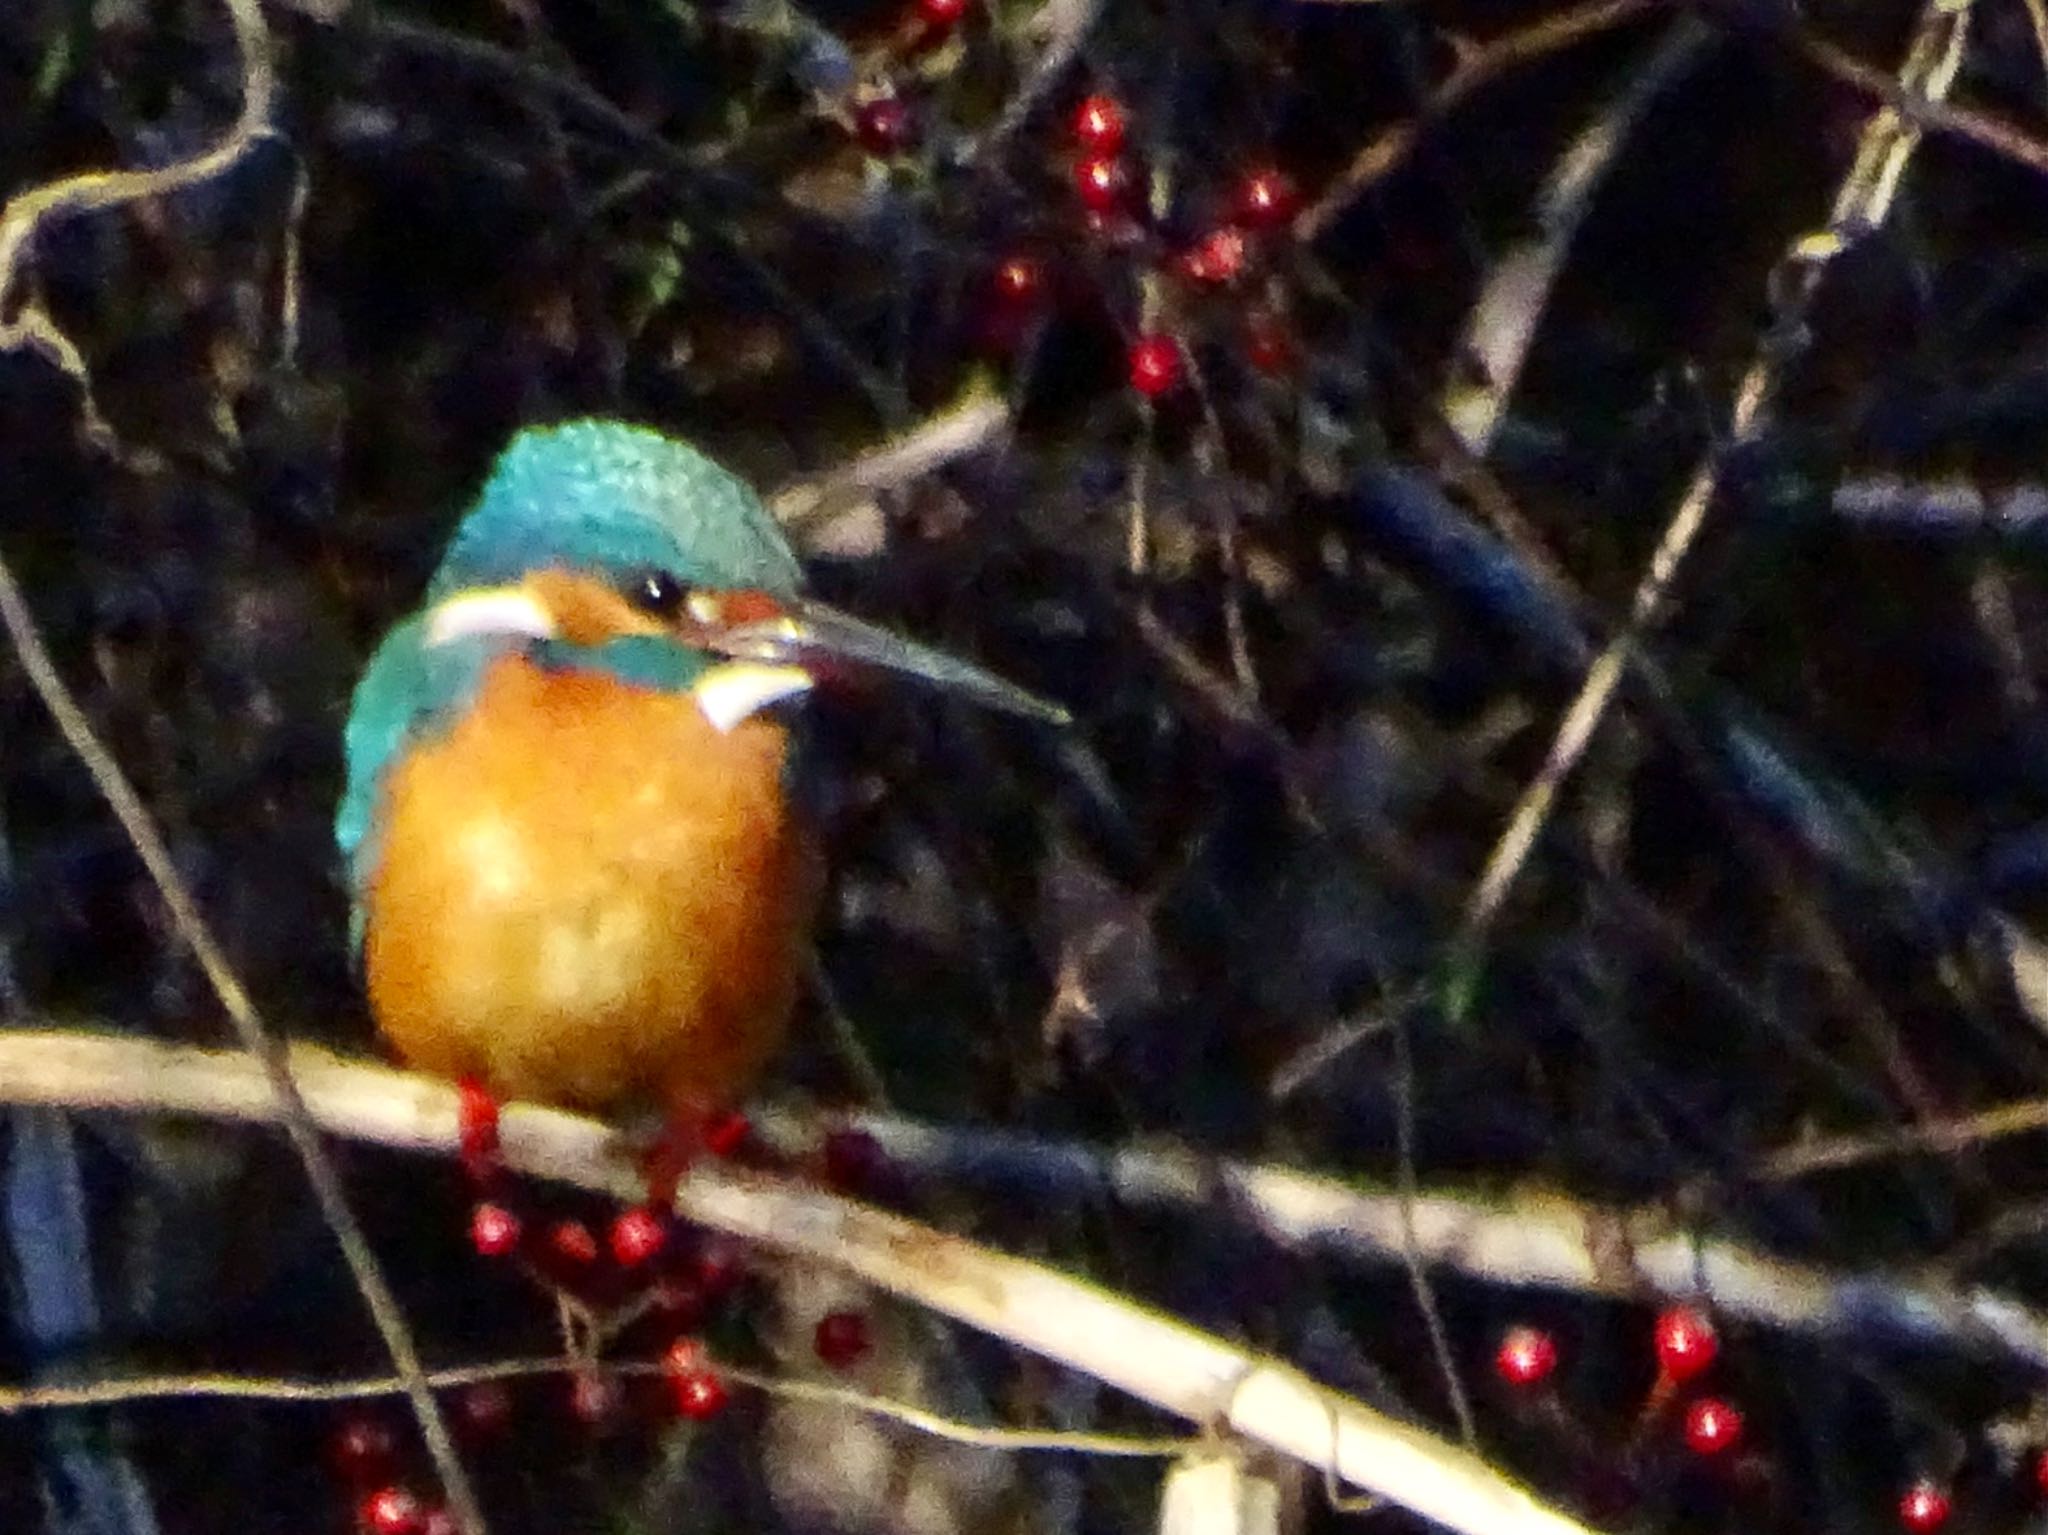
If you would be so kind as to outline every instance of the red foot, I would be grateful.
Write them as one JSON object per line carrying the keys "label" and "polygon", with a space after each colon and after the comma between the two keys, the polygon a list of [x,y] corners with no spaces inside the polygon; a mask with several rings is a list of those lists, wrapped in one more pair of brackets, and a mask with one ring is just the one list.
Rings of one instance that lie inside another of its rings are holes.
{"label": "red foot", "polygon": [[640,1158],[647,1189],[647,1206],[663,1210],[673,1208],[677,1185],[701,1154],[723,1159],[734,1156],[747,1148],[753,1129],[744,1115],[732,1111],[706,1115],[680,1110],[670,1115],[653,1143]]}
{"label": "red foot", "polygon": [[705,1150],[715,1157],[722,1159],[734,1156],[745,1147],[751,1135],[751,1125],[745,1115],[735,1112],[726,1112],[707,1119],[702,1128],[702,1137]]}
{"label": "red foot", "polygon": [[461,1160],[465,1170],[474,1181],[483,1182],[497,1169],[500,1149],[499,1128],[500,1109],[498,1101],[481,1080],[467,1076],[458,1082],[458,1128]]}
{"label": "red foot", "polygon": [[671,1118],[641,1157],[641,1169],[646,1182],[648,1209],[668,1210],[673,1208],[678,1184],[698,1154],[699,1142],[693,1127]]}

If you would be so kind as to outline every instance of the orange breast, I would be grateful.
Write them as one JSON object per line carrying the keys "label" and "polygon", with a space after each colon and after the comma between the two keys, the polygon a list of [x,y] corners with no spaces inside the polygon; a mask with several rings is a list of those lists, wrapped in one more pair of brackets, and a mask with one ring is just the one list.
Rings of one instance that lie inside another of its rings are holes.
{"label": "orange breast", "polygon": [[509,657],[488,670],[473,706],[442,735],[396,761],[381,792],[379,857],[366,891],[365,958],[369,995],[381,1029],[407,1061],[437,1074],[481,1076],[500,1095],[598,1109],[645,1099],[674,1112],[702,1112],[743,1095],[783,1039],[818,885],[811,847],[783,790],[788,739],[780,725],[759,718],[720,734],[687,696],[636,688],[595,673],[545,670]]}

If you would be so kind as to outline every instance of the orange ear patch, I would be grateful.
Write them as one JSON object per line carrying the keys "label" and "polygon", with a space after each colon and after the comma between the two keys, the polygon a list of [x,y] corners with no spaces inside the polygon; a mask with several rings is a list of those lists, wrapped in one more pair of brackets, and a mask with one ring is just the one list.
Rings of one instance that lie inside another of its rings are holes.
{"label": "orange ear patch", "polygon": [[783,602],[767,592],[752,590],[720,590],[694,593],[691,605],[692,610],[706,626],[713,630],[763,622],[782,616],[786,610]]}
{"label": "orange ear patch", "polygon": [[[787,735],[769,719],[751,719],[726,734],[713,729],[690,696],[637,688],[597,672],[545,669],[506,656],[488,670],[472,707],[443,734],[393,765],[382,792],[380,856],[366,888],[365,959],[371,1002],[383,1032],[406,1060],[441,1075],[479,1075],[500,1095],[595,1109],[646,1099],[673,1110],[699,1111],[742,1096],[780,1044],[795,997],[819,881],[813,850],[783,790]],[[544,600],[582,599],[542,572]],[[611,623],[598,605],[570,616]]]}
{"label": "orange ear patch", "polygon": [[557,568],[544,568],[528,574],[522,584],[552,618],[558,637],[576,646],[593,647],[624,636],[658,635],[672,632],[671,626],[637,608],[621,594],[604,583]]}

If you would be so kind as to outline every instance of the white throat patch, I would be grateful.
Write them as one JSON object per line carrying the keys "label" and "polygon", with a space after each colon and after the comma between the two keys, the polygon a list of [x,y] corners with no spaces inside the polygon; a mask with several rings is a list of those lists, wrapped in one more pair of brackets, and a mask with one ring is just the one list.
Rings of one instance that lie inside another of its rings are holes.
{"label": "white throat patch", "polygon": [[768,705],[809,691],[815,683],[811,675],[800,667],[735,661],[713,665],[693,684],[691,692],[705,718],[721,733],[727,733]]}

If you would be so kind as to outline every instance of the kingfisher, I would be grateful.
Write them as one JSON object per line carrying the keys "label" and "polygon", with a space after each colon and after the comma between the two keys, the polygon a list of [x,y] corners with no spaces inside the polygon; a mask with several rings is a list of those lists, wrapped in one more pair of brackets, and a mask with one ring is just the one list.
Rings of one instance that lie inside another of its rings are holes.
{"label": "kingfisher", "polygon": [[593,419],[523,430],[502,453],[432,576],[422,608],[383,638],[356,688],[345,732],[346,782],[335,825],[352,895],[352,933],[376,1023],[397,1054],[418,1070],[479,1083],[493,1095],[592,1111],[652,1107],[679,1125],[735,1106],[778,1050],[795,1003],[822,881],[816,842],[792,786],[792,708],[823,681],[846,673],[893,672],[1013,713],[1062,723],[1064,711],[972,664],[900,637],[805,596],[802,567],[767,509],[747,484],[688,445],[641,426]]}

